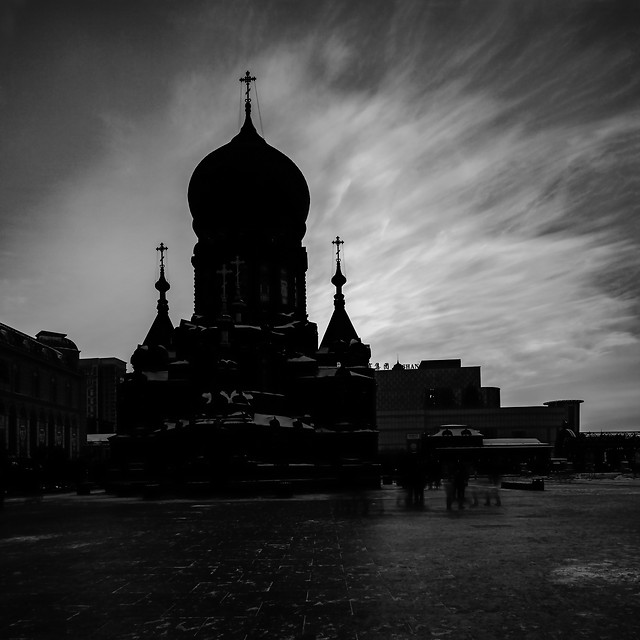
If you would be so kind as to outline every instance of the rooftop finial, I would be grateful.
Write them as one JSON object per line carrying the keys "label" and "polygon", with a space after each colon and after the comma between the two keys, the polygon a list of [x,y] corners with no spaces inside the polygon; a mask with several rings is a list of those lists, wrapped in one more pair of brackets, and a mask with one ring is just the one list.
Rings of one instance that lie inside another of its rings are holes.
{"label": "rooftop finial", "polygon": [[344,297],[342,294],[342,286],[347,282],[346,277],[342,274],[341,269],[340,250],[340,246],[344,244],[344,242],[338,235],[335,240],[332,241],[332,244],[336,245],[336,272],[331,281],[336,287],[337,291],[334,297],[337,303],[341,301],[341,304],[344,305]]}
{"label": "rooftop finial", "polygon": [[169,307],[166,294],[170,288],[170,284],[165,278],[165,253],[169,248],[161,242],[155,250],[160,252],[160,275],[154,286],[159,293],[157,305],[157,315],[143,343],[145,345],[161,345],[169,349],[173,340],[173,327],[168,314]]}
{"label": "rooftop finial", "polygon": [[164,270],[164,261],[165,259],[164,254],[168,249],[168,248],[162,241],[159,246],[155,250],[160,252],[160,266],[161,270]]}
{"label": "rooftop finial", "polygon": [[340,262],[340,245],[344,244],[344,241],[341,240],[339,236],[336,236],[336,240],[332,240],[332,244],[336,245],[336,258],[338,265]]}
{"label": "rooftop finial", "polygon": [[168,311],[168,303],[166,299],[166,292],[171,288],[165,277],[165,253],[169,248],[161,242],[155,250],[160,252],[160,275],[158,280],[155,285],[155,287],[160,293],[160,297],[158,301],[158,311],[161,311],[165,313]]}
{"label": "rooftop finial", "polygon": [[235,265],[236,287],[235,297],[236,301],[242,301],[241,290],[241,266],[246,263],[242,260],[241,260],[239,256],[236,256],[235,260],[230,262],[234,267]]}
{"label": "rooftop finial", "polygon": [[241,77],[238,81],[246,83],[245,100],[245,112],[248,117],[251,111],[251,105],[250,90],[251,82],[256,82],[256,77],[252,76],[248,70],[247,70],[244,77]]}

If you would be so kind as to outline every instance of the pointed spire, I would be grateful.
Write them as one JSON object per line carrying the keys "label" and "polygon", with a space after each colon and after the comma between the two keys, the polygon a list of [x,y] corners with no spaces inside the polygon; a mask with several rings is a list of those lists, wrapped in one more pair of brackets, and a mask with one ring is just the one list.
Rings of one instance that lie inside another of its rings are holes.
{"label": "pointed spire", "polygon": [[332,244],[336,245],[336,271],[331,280],[332,284],[336,287],[336,293],[334,297],[334,304],[344,306],[344,296],[342,293],[342,288],[347,281],[347,280],[341,271],[340,246],[345,243],[337,235],[336,240],[332,241]]}
{"label": "pointed spire", "polygon": [[168,302],[166,298],[166,292],[170,289],[170,285],[165,277],[165,258],[164,254],[169,248],[162,243],[155,250],[160,252],[160,273],[158,281],[155,284],[155,288],[159,291],[160,295],[157,308],[159,312],[168,313]]}
{"label": "pointed spire", "polygon": [[345,298],[342,292],[342,288],[347,281],[341,270],[340,248],[345,242],[338,236],[332,242],[336,247],[336,271],[330,282],[336,287],[336,292],[334,296],[334,311],[320,346],[322,348],[329,348],[337,341],[341,341],[348,345],[352,339],[359,340],[358,336],[345,309]]}
{"label": "pointed spire", "polygon": [[166,294],[170,288],[170,284],[165,277],[165,253],[169,248],[161,242],[156,251],[160,252],[160,274],[155,286],[159,293],[159,297],[157,305],[157,315],[143,343],[145,345],[161,345],[168,348],[172,343],[173,327],[168,313],[169,307]]}

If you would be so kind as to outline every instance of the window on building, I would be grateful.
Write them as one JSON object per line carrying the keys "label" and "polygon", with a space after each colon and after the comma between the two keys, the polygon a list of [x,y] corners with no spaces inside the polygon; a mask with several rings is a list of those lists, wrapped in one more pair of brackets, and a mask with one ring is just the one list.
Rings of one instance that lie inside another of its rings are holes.
{"label": "window on building", "polygon": [[5,406],[0,402],[0,449],[6,448],[7,432],[7,418]]}
{"label": "window on building", "polygon": [[11,382],[10,368],[6,360],[0,360],[0,387],[9,387]]}
{"label": "window on building", "polygon": [[282,268],[280,271],[280,287],[281,301],[283,305],[287,305],[289,300],[288,283],[288,274],[286,269]]}
{"label": "window on building", "polygon": [[260,282],[259,287],[260,303],[267,304],[270,300],[270,294],[269,271],[267,265],[261,265],[260,270]]}
{"label": "window on building", "polygon": [[453,389],[449,388],[430,388],[426,390],[425,399],[425,404],[426,408],[440,408],[438,409],[452,408],[456,406],[456,401]]}
{"label": "window on building", "polygon": [[13,390],[16,394],[21,392],[21,370],[19,364],[13,363]]}
{"label": "window on building", "polygon": [[466,408],[475,408],[482,407],[483,405],[482,397],[479,388],[472,385],[468,385],[463,389],[462,396],[462,406]]}
{"label": "window on building", "polygon": [[40,376],[37,370],[32,373],[32,394],[34,398],[40,398]]}

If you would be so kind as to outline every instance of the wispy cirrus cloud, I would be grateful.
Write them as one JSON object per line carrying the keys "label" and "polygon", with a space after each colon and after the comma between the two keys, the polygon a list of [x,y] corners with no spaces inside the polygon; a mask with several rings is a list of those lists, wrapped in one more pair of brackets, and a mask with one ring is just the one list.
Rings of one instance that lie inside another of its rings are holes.
{"label": "wispy cirrus cloud", "polygon": [[[155,316],[155,245],[169,243],[170,301],[172,319],[191,316],[193,276],[189,258],[195,242],[185,195],[190,174],[203,156],[235,135],[242,109],[238,79],[247,67],[259,78],[253,119],[268,141],[297,162],[309,182],[312,203],[305,242],[309,252],[309,314],[323,332],[332,310],[333,237],[344,237],[347,309],[378,362],[454,356],[483,367],[484,384],[503,387],[503,398],[538,404],[556,391],[586,396],[585,415],[594,425],[616,409],[627,427],[634,418],[633,381],[637,381],[638,315],[640,152],[638,54],[627,33],[631,18],[618,19],[598,2],[571,7],[508,3],[301,2],[285,13],[279,3],[182,3],[180,12],[163,2],[145,3],[147,14],[124,16],[97,2],[96,14],[61,22],[61,35],[24,41],[20,53],[25,59],[5,122],[10,151],[3,166],[20,167],[4,197],[3,294],[0,305],[3,321],[31,333],[43,328],[67,331],[88,355],[115,355],[127,359]],[[12,18],[12,33],[34,37],[43,32]],[[54,108],[46,109],[26,96],[49,96]],[[146,24],[146,35],[131,39]]]}

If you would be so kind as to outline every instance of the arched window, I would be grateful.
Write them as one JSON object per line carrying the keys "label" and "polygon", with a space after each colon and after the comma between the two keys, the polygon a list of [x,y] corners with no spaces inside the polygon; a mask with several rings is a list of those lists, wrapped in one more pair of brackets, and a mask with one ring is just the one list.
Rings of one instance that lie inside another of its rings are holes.
{"label": "arched window", "polygon": [[13,363],[13,390],[16,394],[21,392],[21,371],[20,367],[17,363]]}
{"label": "arched window", "polygon": [[288,271],[284,268],[280,268],[280,286],[281,302],[283,305],[287,305],[289,301],[288,280]]}
{"label": "arched window", "polygon": [[32,374],[32,394],[34,398],[40,398],[40,375],[38,370],[34,370]]}
{"label": "arched window", "polygon": [[270,296],[271,294],[270,289],[269,274],[269,270],[267,266],[263,264],[260,268],[259,290],[260,302],[263,304],[268,304],[270,300]]}
{"label": "arched window", "polygon": [[46,420],[44,412],[41,411],[39,415],[38,425],[38,445],[42,447],[46,446],[47,442],[46,433]]}
{"label": "arched window", "polygon": [[54,447],[56,443],[55,421],[52,413],[50,413],[48,419],[47,432],[48,430],[47,437],[47,445],[50,447]]}
{"label": "arched window", "polygon": [[7,445],[7,416],[5,407],[3,403],[0,403],[0,450],[6,449]]}
{"label": "arched window", "polygon": [[29,437],[29,452],[32,457],[38,446],[38,421],[36,412],[32,410],[30,413],[29,420],[28,439]]}
{"label": "arched window", "polygon": [[4,360],[0,360],[0,388],[2,387],[9,388],[11,381],[11,377],[10,368],[8,362]]}
{"label": "arched window", "polygon": [[57,416],[55,423],[55,443],[54,443],[56,447],[64,447],[64,436],[62,420],[60,416]]}
{"label": "arched window", "polygon": [[15,407],[11,406],[9,410],[8,419],[8,450],[9,454],[17,454],[18,450],[18,426],[17,413]]}
{"label": "arched window", "polygon": [[20,410],[18,422],[18,455],[25,457],[28,455],[28,423],[26,410],[24,408]]}
{"label": "arched window", "polygon": [[66,418],[63,425],[64,433],[64,445],[67,455],[73,456],[74,452],[74,444],[72,436],[73,436],[70,423],[68,418]]}

